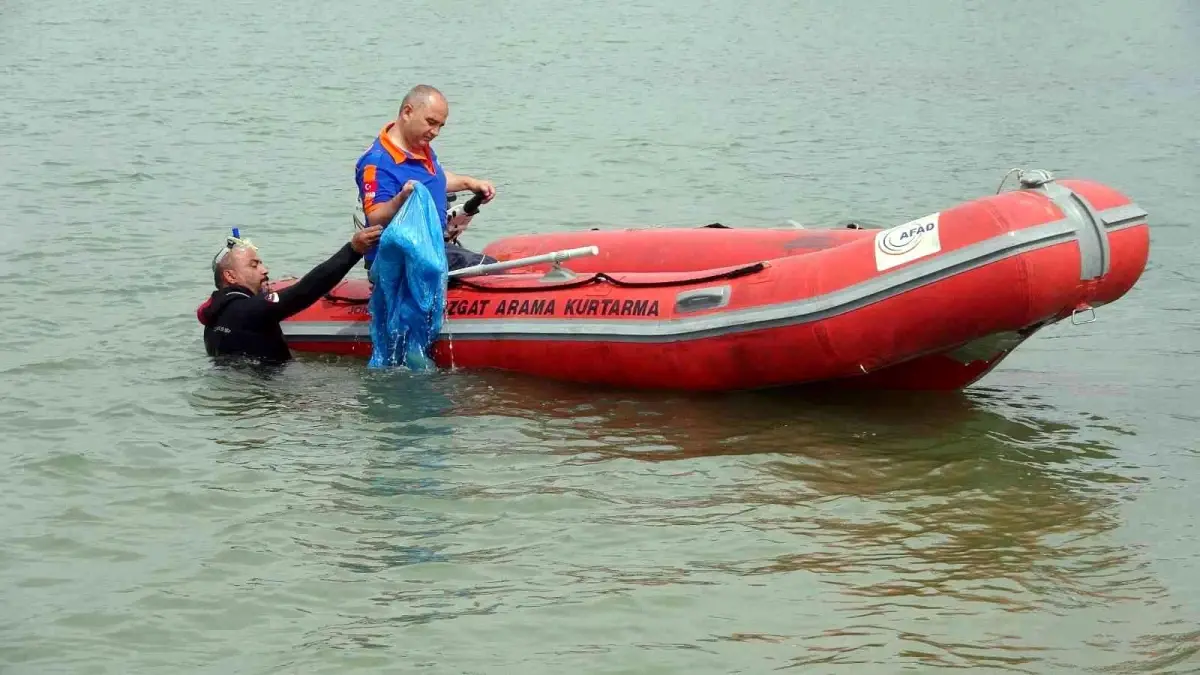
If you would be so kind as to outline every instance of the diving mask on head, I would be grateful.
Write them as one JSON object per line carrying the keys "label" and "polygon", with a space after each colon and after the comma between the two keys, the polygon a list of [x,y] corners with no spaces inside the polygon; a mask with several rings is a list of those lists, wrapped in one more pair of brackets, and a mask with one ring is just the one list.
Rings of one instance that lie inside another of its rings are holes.
{"label": "diving mask on head", "polygon": [[232,230],[232,236],[226,237],[225,245],[215,255],[212,262],[212,267],[215,273],[217,266],[224,256],[234,249],[240,247],[246,247],[251,249],[257,251],[257,247],[248,239],[244,239],[240,238],[239,228],[235,227]]}

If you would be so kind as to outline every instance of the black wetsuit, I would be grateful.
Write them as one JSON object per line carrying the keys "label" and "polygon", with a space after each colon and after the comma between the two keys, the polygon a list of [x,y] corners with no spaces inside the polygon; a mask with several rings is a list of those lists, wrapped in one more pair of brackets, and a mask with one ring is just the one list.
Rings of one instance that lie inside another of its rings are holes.
{"label": "black wetsuit", "polygon": [[362,257],[347,243],[329,259],[317,266],[294,284],[277,293],[254,295],[246,288],[239,285],[227,286],[213,292],[208,302],[197,311],[198,318],[205,325],[204,338],[206,352],[211,356],[248,356],[271,362],[284,362],[293,358],[279,326],[282,320],[307,308],[335,287]]}

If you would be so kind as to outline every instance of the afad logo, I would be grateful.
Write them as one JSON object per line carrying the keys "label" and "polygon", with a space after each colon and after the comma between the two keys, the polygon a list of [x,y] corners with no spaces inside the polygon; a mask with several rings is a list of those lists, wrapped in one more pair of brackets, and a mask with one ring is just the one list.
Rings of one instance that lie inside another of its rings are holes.
{"label": "afad logo", "polygon": [[937,226],[937,218],[921,222],[917,222],[898,227],[883,233],[878,243],[879,249],[884,253],[890,255],[902,255],[913,251],[922,241],[925,237],[933,234]]}

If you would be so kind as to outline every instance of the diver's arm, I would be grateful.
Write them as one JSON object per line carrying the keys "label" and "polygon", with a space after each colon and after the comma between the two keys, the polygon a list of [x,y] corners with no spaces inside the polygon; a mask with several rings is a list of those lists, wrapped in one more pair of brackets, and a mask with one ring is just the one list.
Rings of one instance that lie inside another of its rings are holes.
{"label": "diver's arm", "polygon": [[265,310],[274,321],[280,321],[309,307],[337,285],[362,257],[362,254],[354,250],[351,243],[347,243],[336,253],[328,259],[315,267],[294,284],[281,291],[263,296],[266,306]]}
{"label": "diver's arm", "polygon": [[280,321],[310,306],[335,287],[358,262],[366,250],[377,243],[382,232],[382,228],[378,226],[371,226],[366,229],[355,232],[351,240],[328,259],[314,268],[294,284],[279,292],[262,296],[272,320]]}

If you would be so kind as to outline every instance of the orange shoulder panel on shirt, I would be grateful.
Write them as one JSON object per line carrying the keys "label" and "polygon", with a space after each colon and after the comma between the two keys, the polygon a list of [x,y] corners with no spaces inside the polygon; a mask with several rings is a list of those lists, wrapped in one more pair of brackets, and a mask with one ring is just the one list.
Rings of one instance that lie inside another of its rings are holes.
{"label": "orange shoulder panel on shirt", "polygon": [[376,175],[377,169],[375,165],[367,165],[364,169],[363,174],[362,197],[362,202],[364,213],[368,213],[379,205],[375,204],[374,199],[377,188],[377,184]]}

